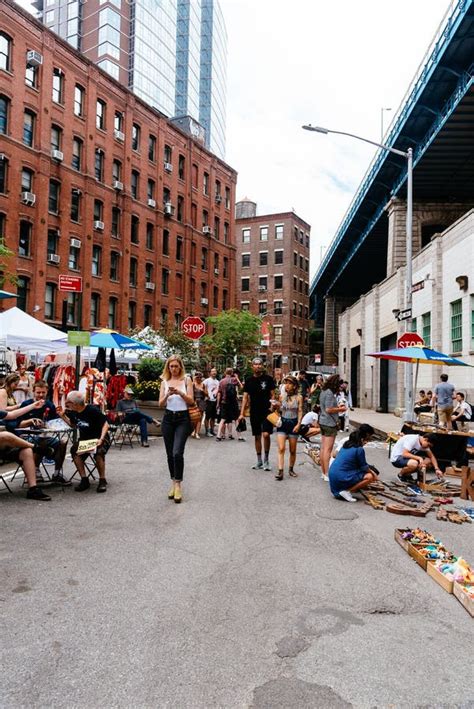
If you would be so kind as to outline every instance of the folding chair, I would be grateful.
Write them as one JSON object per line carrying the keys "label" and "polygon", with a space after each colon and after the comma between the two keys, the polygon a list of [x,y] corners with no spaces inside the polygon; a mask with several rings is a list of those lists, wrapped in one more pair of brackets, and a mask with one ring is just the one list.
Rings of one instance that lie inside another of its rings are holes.
{"label": "folding chair", "polygon": [[[85,469],[87,473],[87,478],[91,478],[95,481],[96,477],[93,473],[97,471],[97,464],[95,458],[95,454],[89,453],[84,459],[83,457],[84,465]],[[76,468],[69,480],[72,481],[76,474],[80,474],[76,466]]]}
{"label": "folding chair", "polygon": [[124,445],[129,445],[132,449],[134,446],[134,440],[139,445],[141,440],[140,437],[140,427],[136,424],[126,423],[122,422],[119,427],[119,428],[115,437],[115,444],[118,445],[120,444],[120,449],[121,451]]}

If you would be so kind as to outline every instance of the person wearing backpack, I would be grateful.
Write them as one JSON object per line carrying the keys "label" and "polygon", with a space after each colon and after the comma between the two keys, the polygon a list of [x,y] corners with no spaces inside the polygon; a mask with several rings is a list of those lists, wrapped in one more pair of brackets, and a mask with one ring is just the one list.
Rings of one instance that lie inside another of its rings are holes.
{"label": "person wearing backpack", "polygon": [[[465,423],[472,421],[472,409],[470,404],[465,401],[465,395],[461,392],[457,392],[455,398],[457,403],[456,404],[451,419],[454,430],[465,430]],[[461,425],[458,429],[459,423]]]}
{"label": "person wearing backpack", "polygon": [[217,398],[217,408],[220,414],[220,419],[216,441],[221,441],[225,436],[225,427],[227,426],[229,439],[234,439],[232,426],[233,422],[238,418],[239,414],[238,398],[237,394],[238,380],[235,376],[232,366],[225,369],[225,375],[219,383]]}

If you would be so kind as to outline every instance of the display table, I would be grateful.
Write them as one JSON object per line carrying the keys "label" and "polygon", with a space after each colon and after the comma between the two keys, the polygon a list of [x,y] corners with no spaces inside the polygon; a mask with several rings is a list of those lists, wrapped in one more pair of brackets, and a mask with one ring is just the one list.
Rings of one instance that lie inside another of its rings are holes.
{"label": "display table", "polygon": [[468,462],[467,447],[470,435],[470,432],[451,431],[428,425],[407,422],[402,429],[402,434],[433,434],[435,437],[435,441],[431,449],[438,462],[440,468],[444,473],[446,468],[454,462],[464,467]]}

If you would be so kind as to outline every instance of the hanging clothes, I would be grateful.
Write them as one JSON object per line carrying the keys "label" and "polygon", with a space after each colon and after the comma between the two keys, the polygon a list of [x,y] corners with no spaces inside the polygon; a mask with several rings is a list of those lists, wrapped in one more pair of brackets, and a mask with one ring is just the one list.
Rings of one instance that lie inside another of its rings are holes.
{"label": "hanging clothes", "polygon": [[116,375],[118,370],[117,367],[115,355],[115,350],[111,349],[110,353],[109,366],[109,371],[111,376]]}
{"label": "hanging clothes", "polygon": [[124,390],[127,385],[127,377],[124,375],[114,375],[109,378],[107,386],[106,398],[107,400],[107,405],[109,409],[115,409],[119,400],[123,398],[123,394]]}
{"label": "hanging clothes", "polygon": [[106,349],[99,346],[97,355],[93,366],[101,373],[105,371],[106,367]]}

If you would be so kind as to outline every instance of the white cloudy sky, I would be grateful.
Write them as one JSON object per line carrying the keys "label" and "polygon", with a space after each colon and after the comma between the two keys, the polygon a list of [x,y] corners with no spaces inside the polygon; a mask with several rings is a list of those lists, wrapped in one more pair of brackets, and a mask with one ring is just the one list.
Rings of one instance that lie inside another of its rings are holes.
{"label": "white cloudy sky", "polygon": [[[380,140],[380,107],[397,108],[449,5],[450,0],[323,0],[221,0],[228,33],[227,161],[239,172],[237,198],[249,197],[257,202],[260,214],[293,209],[312,226],[311,274],[315,272],[323,248],[328,246],[374,153],[371,146],[339,136],[325,136],[301,130],[301,124],[310,123],[359,134],[374,140]],[[29,6],[29,0],[20,0],[20,5]],[[385,113],[385,122],[389,123],[391,113]]]}
{"label": "white cloudy sky", "polygon": [[[259,214],[293,209],[312,226],[312,275],[319,261],[321,246],[329,244],[374,153],[371,146],[340,136],[326,136],[301,130],[300,125],[307,123],[348,131],[378,141],[380,137],[380,107],[397,108],[450,3],[446,0],[333,0],[221,0],[229,35],[228,74],[227,161],[239,171],[237,198],[248,196],[258,203]],[[390,122],[390,113],[385,113],[385,122]]]}

